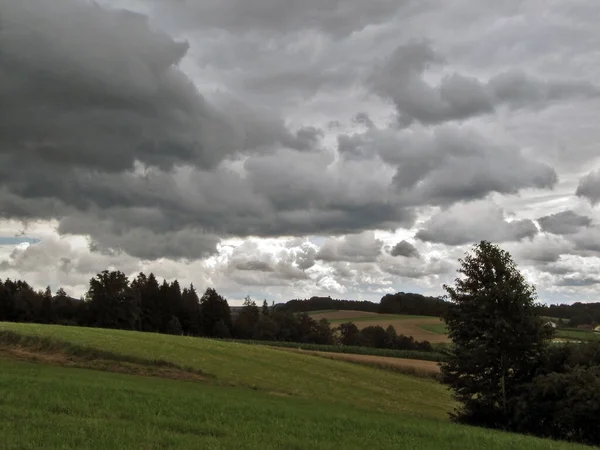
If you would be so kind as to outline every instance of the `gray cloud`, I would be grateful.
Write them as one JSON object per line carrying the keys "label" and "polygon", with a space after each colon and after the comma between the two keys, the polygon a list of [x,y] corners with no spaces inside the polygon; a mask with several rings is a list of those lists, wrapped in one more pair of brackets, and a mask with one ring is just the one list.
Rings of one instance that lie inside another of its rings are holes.
{"label": "gray cloud", "polygon": [[356,160],[365,160],[376,156],[397,169],[393,182],[405,204],[450,204],[462,200],[483,198],[490,193],[513,194],[524,188],[552,188],[558,181],[556,171],[546,164],[529,158],[518,148],[506,145],[495,145],[471,129],[447,125],[432,130],[419,128],[409,130],[373,129],[352,135],[341,135],[338,139],[338,149],[345,158]]}
{"label": "gray cloud", "polygon": [[402,240],[395,245],[390,251],[391,256],[400,256],[410,258],[419,258],[420,256],[418,251],[412,244],[405,240]]}
{"label": "gray cloud", "polygon": [[534,237],[538,231],[534,223],[530,220],[515,220],[511,222],[504,219],[504,211],[491,203],[480,203],[462,204],[456,205],[435,215],[425,223],[421,229],[417,232],[416,236],[419,240],[450,245],[459,245],[470,244],[485,240],[497,243],[520,240]]}
{"label": "gray cloud", "polygon": [[382,250],[383,242],[375,237],[373,232],[365,232],[360,234],[344,236],[345,237],[331,239],[325,242],[319,251],[316,256],[317,259],[328,262],[342,261],[349,262],[372,262],[376,261]]}
{"label": "gray cloud", "polygon": [[263,261],[253,260],[246,261],[242,261],[236,262],[235,267],[238,270],[248,271],[271,272],[273,271],[273,267],[268,263]]}
{"label": "gray cloud", "polygon": [[546,231],[555,234],[569,234],[576,233],[580,228],[584,228],[590,225],[592,221],[589,217],[580,215],[570,210],[542,217],[537,220],[543,231]]}
{"label": "gray cloud", "polygon": [[590,172],[582,178],[579,182],[576,192],[577,196],[586,198],[590,201],[592,205],[597,205],[600,201],[600,169]]}
{"label": "gray cloud", "polygon": [[164,11],[179,27],[200,28],[215,27],[242,34],[254,32],[285,34],[310,29],[338,37],[342,37],[362,29],[368,25],[382,22],[398,11],[405,1],[375,0],[367,5],[359,0],[352,0],[341,2],[337,0],[308,0],[300,4],[294,1],[262,0],[225,0],[217,4],[206,2],[187,2],[176,4],[172,2],[159,4],[159,12]]}
{"label": "gray cloud", "polygon": [[567,80],[542,80],[517,70],[512,70],[498,74],[483,82],[476,78],[455,73],[444,76],[436,86],[425,82],[424,75],[429,68],[445,64],[446,60],[426,42],[413,42],[398,47],[382,66],[377,69],[370,80],[375,92],[394,101],[402,125],[408,125],[415,121],[427,124],[437,124],[454,120],[463,120],[473,117],[494,112],[501,104],[513,110],[525,107],[540,107],[552,102],[574,97],[582,97],[599,96],[600,89],[591,83]]}
{"label": "gray cloud", "polygon": [[557,285],[559,286],[574,287],[591,286],[596,285],[600,283],[600,279],[598,278],[586,276],[576,275],[574,276],[570,276],[564,277],[558,280]]}

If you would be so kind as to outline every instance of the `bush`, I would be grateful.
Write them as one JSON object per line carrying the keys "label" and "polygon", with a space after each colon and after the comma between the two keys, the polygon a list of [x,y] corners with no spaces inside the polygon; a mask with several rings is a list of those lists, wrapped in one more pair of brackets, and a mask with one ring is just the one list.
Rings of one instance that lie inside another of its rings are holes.
{"label": "bush", "polygon": [[535,434],[539,436],[576,441],[593,445],[600,445],[600,428],[597,422],[600,415],[600,366],[586,367],[579,366],[562,373],[555,372],[538,376],[527,386],[522,395],[516,402],[514,414],[514,426],[518,431]]}

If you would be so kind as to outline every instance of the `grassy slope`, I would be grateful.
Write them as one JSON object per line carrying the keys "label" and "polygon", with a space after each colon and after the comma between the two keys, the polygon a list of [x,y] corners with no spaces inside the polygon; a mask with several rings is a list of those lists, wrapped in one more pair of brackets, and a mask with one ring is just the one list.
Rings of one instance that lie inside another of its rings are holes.
{"label": "grassy slope", "polygon": [[245,389],[223,387],[217,388],[208,384],[137,377],[77,369],[69,369],[0,359],[0,425],[3,449],[155,449],[317,449],[426,449],[459,450],[482,449],[575,450],[583,447],[497,432],[454,425],[447,422],[417,418],[413,416],[376,412],[315,400],[285,398]]}
{"label": "grassy slope", "polygon": [[261,390],[303,398],[311,398],[325,401],[340,402],[372,410],[392,412],[406,412],[423,417],[445,419],[453,404],[449,392],[436,382],[371,368],[277,349],[204,339],[116,330],[24,324],[0,323],[0,328],[31,335],[49,336],[102,350],[149,359],[160,359],[191,367],[216,376],[218,384],[253,387]]}

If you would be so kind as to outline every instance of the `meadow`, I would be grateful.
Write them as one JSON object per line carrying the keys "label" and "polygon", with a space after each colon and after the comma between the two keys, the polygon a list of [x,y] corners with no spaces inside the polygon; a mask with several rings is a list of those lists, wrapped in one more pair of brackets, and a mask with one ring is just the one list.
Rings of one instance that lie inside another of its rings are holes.
{"label": "meadow", "polygon": [[113,449],[117,448],[238,449],[462,449],[583,449],[587,447],[453,424],[449,422],[447,414],[455,405],[446,389],[434,381],[351,363],[320,358],[288,350],[205,339],[126,331],[41,325],[0,323],[0,330],[8,330],[21,337],[21,344],[13,339],[11,346],[25,354],[44,350],[32,337],[38,336],[40,342],[51,341],[65,346],[73,357],[96,351],[104,358],[115,358],[114,363],[165,364],[188,368],[204,375],[193,382],[62,367],[60,359],[40,359],[38,363],[15,360],[9,352],[0,353],[0,422],[3,449]]}

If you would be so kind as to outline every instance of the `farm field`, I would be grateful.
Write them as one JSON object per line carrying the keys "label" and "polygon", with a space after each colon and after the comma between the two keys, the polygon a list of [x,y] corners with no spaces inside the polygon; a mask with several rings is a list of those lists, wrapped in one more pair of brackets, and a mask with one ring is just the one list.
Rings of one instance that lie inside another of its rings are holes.
{"label": "farm field", "polygon": [[211,383],[223,386],[240,386],[287,396],[333,401],[370,409],[397,413],[408,412],[425,417],[444,419],[454,403],[447,389],[434,381],[371,368],[366,366],[290,352],[283,349],[197,338],[128,331],[31,324],[0,323],[0,331],[7,330],[26,335],[48,337],[100,350],[152,360],[163,360],[204,372],[207,376],[216,378]]}
{"label": "farm field", "polygon": [[[576,450],[588,447],[457,425],[449,422],[446,413],[454,407],[446,390],[435,382],[354,364],[282,350],[202,339],[111,330],[0,323],[0,330],[10,329],[23,335],[60,337],[78,345],[92,345],[140,359],[158,357],[189,365],[212,375],[203,380],[187,381],[128,375],[21,361],[0,356],[0,422],[3,449],[113,449],[117,448],[174,449],[403,449],[525,449]],[[250,384],[256,377],[266,380],[258,386]]]}
{"label": "farm field", "polygon": [[282,397],[246,389],[213,386],[206,384],[139,377],[87,370],[57,367],[0,359],[0,425],[2,432],[3,449],[88,449],[109,450],[121,448],[154,449],[307,449],[424,449],[461,450],[480,449],[583,450],[587,447],[456,425],[440,420],[415,417],[409,414],[392,414],[321,401]]}
{"label": "farm field", "polygon": [[385,328],[390,325],[394,327],[398,334],[403,334],[407,336],[411,336],[416,340],[422,341],[426,340],[433,344],[438,343],[446,343],[450,341],[444,332],[439,332],[444,329],[444,325],[440,318],[427,316],[367,313],[360,311],[333,311],[331,312],[322,312],[310,317],[317,318],[325,318],[335,325],[345,322],[353,322],[360,330],[369,326],[381,326]]}

